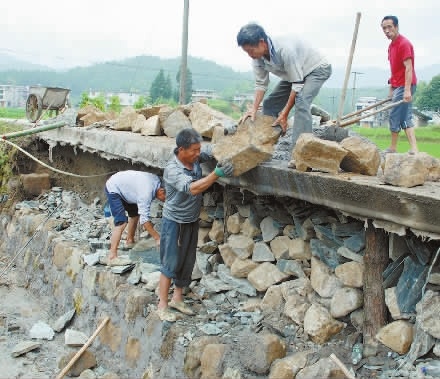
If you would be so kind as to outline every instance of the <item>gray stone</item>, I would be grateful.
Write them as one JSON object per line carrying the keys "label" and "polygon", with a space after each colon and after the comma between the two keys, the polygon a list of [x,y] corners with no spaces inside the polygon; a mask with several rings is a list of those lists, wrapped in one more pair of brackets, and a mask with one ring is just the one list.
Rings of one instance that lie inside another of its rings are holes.
{"label": "gray stone", "polygon": [[30,341],[23,341],[14,346],[12,350],[11,354],[13,357],[17,357],[27,353],[28,352],[36,349],[40,347],[41,343],[40,342]]}
{"label": "gray stone", "polygon": [[224,264],[219,264],[217,273],[219,278],[225,283],[232,287],[228,289],[234,289],[239,292],[245,294],[249,296],[256,296],[256,290],[247,279],[238,278],[234,278],[231,274],[229,269]]}
{"label": "gray stone", "polygon": [[413,259],[411,255],[404,259],[404,268],[396,287],[396,295],[400,310],[404,313],[414,313],[417,303],[422,297],[422,289],[426,280],[428,269],[428,267],[420,264]]}
{"label": "gray stone", "polygon": [[89,266],[93,266],[99,263],[101,254],[100,252],[96,252],[92,254],[86,254],[82,255],[82,257],[85,263]]}
{"label": "gray stone", "polygon": [[179,132],[183,129],[188,128],[192,128],[191,122],[188,118],[180,109],[175,109],[161,124],[165,134],[169,137],[175,138]]}
{"label": "gray stone", "polygon": [[65,344],[69,346],[82,346],[87,342],[88,338],[88,336],[82,332],[71,329],[66,329],[64,337],[65,337]]}
{"label": "gray stone", "polygon": [[75,309],[73,308],[60,317],[54,322],[53,326],[53,330],[57,332],[58,332],[62,331],[67,324],[69,322],[70,322],[73,317],[75,313]]}
{"label": "gray stone", "polygon": [[354,234],[348,238],[344,239],[343,246],[356,253],[360,252],[361,251],[365,248],[365,232],[362,230],[361,232]]}
{"label": "gray stone", "polygon": [[265,242],[256,242],[254,246],[252,257],[252,261],[253,260],[257,262],[271,262],[275,261],[275,258],[272,252]]}
{"label": "gray stone", "polygon": [[49,325],[42,321],[39,321],[33,325],[29,333],[31,338],[40,339],[52,340],[54,336],[54,331]]}
{"label": "gray stone", "polygon": [[279,270],[284,273],[290,275],[300,278],[306,276],[302,268],[301,264],[294,260],[291,260],[281,259],[277,261],[276,265]]}
{"label": "gray stone", "polygon": [[337,247],[333,246],[330,246],[326,243],[320,240],[316,239],[312,239],[310,242],[311,251],[313,256],[319,257],[319,259],[331,268],[334,269],[340,264],[344,262],[344,260],[337,252]]}

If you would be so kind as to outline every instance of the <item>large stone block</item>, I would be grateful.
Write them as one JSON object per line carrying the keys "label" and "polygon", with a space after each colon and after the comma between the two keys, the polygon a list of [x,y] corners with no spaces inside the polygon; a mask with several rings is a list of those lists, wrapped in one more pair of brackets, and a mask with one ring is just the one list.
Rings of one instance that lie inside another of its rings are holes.
{"label": "large stone block", "polygon": [[425,181],[426,170],[422,160],[417,154],[413,155],[405,154],[387,154],[385,160],[385,164],[382,181],[387,184],[402,187],[413,187],[419,185],[423,185]]}
{"label": "large stone block", "polygon": [[222,130],[227,124],[236,123],[233,119],[219,111],[213,109],[209,106],[200,102],[197,102],[192,105],[191,112],[189,116],[192,126],[196,130],[204,137],[212,139],[215,127],[221,127]]}
{"label": "large stone block", "polygon": [[325,172],[333,173],[337,173],[339,170],[341,162],[348,153],[348,151],[342,147],[336,142],[324,140],[316,137],[311,133],[302,133],[298,139],[293,152],[293,156],[296,165],[296,169],[300,171],[307,171],[309,168]]}
{"label": "large stone block", "polygon": [[376,176],[380,163],[380,154],[376,145],[370,141],[358,136],[352,136],[341,141],[340,145],[348,151],[348,153],[343,159],[340,166],[344,171],[358,173],[371,176]]}
{"label": "large stone block", "polygon": [[50,177],[48,173],[33,173],[29,174],[21,174],[20,177],[23,187],[24,193],[29,196],[38,196],[45,191],[51,189],[50,181]]}
{"label": "large stone block", "polygon": [[253,123],[249,118],[239,125],[235,134],[225,136],[216,142],[213,151],[214,156],[219,162],[226,161],[231,161],[234,167],[234,171],[233,175],[237,176],[252,169],[261,163],[268,160],[272,157],[274,146],[279,137],[280,133],[279,129],[271,127],[274,117],[257,114],[255,121]]}

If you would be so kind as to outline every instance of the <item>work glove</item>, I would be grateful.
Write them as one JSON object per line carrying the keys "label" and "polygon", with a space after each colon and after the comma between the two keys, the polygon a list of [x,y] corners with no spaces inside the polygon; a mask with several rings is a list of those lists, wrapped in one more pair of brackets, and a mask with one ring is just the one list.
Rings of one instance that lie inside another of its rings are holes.
{"label": "work glove", "polygon": [[230,162],[222,162],[224,163],[219,162],[215,168],[214,172],[217,176],[222,177],[230,177],[233,175],[234,169],[233,164]]}
{"label": "work glove", "polygon": [[234,135],[237,130],[237,123],[234,121],[225,120],[224,122],[223,120],[224,130],[224,135]]}

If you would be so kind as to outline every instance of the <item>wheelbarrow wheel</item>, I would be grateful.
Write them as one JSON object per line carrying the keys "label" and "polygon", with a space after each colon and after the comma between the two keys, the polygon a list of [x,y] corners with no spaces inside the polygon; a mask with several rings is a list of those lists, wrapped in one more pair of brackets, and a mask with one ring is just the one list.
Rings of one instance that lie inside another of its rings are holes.
{"label": "wheelbarrow wheel", "polygon": [[42,101],[41,97],[35,94],[30,94],[27,99],[26,104],[26,115],[27,119],[31,122],[36,122],[40,117],[42,113],[43,109]]}

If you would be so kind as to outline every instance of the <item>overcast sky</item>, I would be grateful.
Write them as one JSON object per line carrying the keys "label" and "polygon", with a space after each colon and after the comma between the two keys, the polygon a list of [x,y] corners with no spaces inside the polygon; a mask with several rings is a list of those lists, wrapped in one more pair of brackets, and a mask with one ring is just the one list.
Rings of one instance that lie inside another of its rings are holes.
{"label": "overcast sky", "polygon": [[[208,59],[237,70],[250,70],[250,58],[236,45],[236,35],[241,26],[251,21],[259,22],[269,35],[298,34],[323,51],[334,66],[345,68],[348,61],[357,12],[362,12],[352,68],[361,67],[375,67],[388,68],[387,55],[388,42],[380,27],[380,22],[384,15],[393,14],[399,17],[400,32],[412,41],[416,55],[416,68],[440,63],[440,34],[438,30],[440,10],[440,0],[313,0],[307,1],[275,0],[189,0],[189,22],[188,55]],[[39,2],[28,0],[0,0],[0,53],[6,53],[20,59],[57,68],[70,67],[142,55],[152,55],[164,58],[179,57],[182,49],[183,0],[86,0],[65,1],[43,0]]]}

